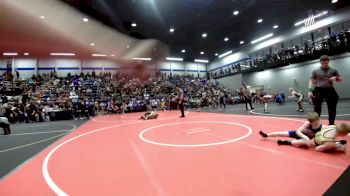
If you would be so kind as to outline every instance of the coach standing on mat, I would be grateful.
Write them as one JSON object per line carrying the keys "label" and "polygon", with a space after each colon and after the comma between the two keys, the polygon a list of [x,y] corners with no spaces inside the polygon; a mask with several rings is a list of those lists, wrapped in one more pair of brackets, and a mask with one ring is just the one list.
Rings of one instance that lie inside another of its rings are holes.
{"label": "coach standing on mat", "polygon": [[176,86],[177,94],[178,106],[181,112],[181,116],[179,117],[183,117],[181,118],[185,117],[184,112],[184,92],[178,85]]}
{"label": "coach standing on mat", "polygon": [[342,79],[337,70],[329,67],[329,58],[326,54],[320,57],[321,67],[313,71],[309,84],[309,94],[310,98],[314,97],[315,105],[313,110],[321,116],[321,109],[323,101],[326,100],[328,108],[329,121],[329,125],[334,125],[335,121],[336,113],[336,109],[339,97],[336,91],[333,86],[333,82],[340,82]]}

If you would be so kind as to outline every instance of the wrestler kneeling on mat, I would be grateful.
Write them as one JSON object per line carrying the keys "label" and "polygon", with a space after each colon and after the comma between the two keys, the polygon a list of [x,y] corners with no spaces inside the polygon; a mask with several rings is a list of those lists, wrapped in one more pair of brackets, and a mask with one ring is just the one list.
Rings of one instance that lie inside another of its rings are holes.
{"label": "wrestler kneeling on mat", "polygon": [[314,140],[309,141],[313,147],[315,147],[316,151],[323,152],[332,151],[336,151],[345,152],[346,150],[347,144],[346,146],[347,142],[346,140],[341,140],[337,141],[336,138],[339,137],[343,137],[350,133],[350,125],[348,124],[342,123],[338,125],[331,125],[327,127],[323,127],[318,133],[316,133]]}
{"label": "wrestler kneeling on mat", "polygon": [[312,140],[315,136],[315,134],[321,130],[322,126],[319,116],[316,112],[311,112],[307,114],[307,118],[308,122],[303,125],[297,130],[296,130],[277,132],[266,133],[262,131],[259,132],[260,135],[265,138],[270,137],[289,137],[297,139],[295,140],[290,141],[286,140],[279,140],[276,142],[280,145],[291,145],[297,147],[307,147],[312,144],[310,144],[306,142]]}
{"label": "wrestler kneeling on mat", "polygon": [[151,112],[146,112],[140,119],[146,120],[151,119],[157,119],[158,115],[156,112],[157,111],[149,111]]}
{"label": "wrestler kneeling on mat", "polygon": [[[315,150],[319,152],[327,152],[332,151],[345,152],[347,147],[347,141],[345,140],[337,140],[337,137],[343,137],[350,133],[350,125],[348,124],[343,123],[338,125],[323,126],[320,131],[316,133],[314,139],[308,141],[304,141],[307,146],[311,147],[315,147]],[[293,140],[288,142],[293,143]]]}

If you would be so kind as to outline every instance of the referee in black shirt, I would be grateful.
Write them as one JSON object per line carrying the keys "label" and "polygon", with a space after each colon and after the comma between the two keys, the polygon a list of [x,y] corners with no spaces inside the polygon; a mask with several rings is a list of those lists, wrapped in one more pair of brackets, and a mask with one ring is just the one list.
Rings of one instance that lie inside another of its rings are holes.
{"label": "referee in black shirt", "polygon": [[176,86],[177,94],[178,105],[181,112],[181,116],[179,117],[183,117],[181,118],[185,117],[184,110],[184,91],[178,86]]}
{"label": "referee in black shirt", "polygon": [[321,67],[317,68],[318,69],[313,70],[311,78],[309,84],[309,94],[310,98],[314,98],[315,103],[314,110],[317,113],[321,116],[321,109],[323,101],[325,100],[327,104],[328,108],[329,121],[329,125],[334,125],[335,121],[336,113],[336,109],[339,97],[336,91],[333,86],[333,82],[341,82],[342,79],[337,70],[329,67],[329,58],[326,54],[320,57]]}

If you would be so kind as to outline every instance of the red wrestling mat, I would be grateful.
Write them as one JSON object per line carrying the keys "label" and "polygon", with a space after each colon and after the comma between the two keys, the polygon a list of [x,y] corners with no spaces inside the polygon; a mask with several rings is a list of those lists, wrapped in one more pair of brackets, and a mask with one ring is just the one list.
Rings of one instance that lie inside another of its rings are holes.
{"label": "red wrestling mat", "polygon": [[158,119],[146,121],[136,120],[141,114],[134,114],[98,117],[88,122],[47,149],[24,166],[0,183],[1,195],[105,195],[147,196],[152,195],[194,196],[229,195],[320,195],[328,189],[346,168],[350,161],[350,154],[328,154],[316,152],[312,149],[299,149],[287,146],[278,146],[274,140],[264,140],[258,135],[258,130],[277,131],[296,129],[304,122],[298,119],[202,113],[188,113],[186,118],[178,118],[179,112],[165,112],[160,114]]}

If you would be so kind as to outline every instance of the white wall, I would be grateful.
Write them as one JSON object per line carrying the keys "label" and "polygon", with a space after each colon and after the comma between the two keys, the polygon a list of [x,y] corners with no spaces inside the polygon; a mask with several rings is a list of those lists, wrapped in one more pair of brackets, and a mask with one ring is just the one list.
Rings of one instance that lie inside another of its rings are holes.
{"label": "white wall", "polygon": [[3,74],[6,70],[7,66],[6,61],[6,59],[0,59],[0,73]]}
{"label": "white wall", "polygon": [[29,78],[33,75],[36,75],[37,73],[37,59],[27,58],[21,58],[17,59],[14,59],[13,62],[13,75],[16,69],[20,74],[20,78]]}
{"label": "white wall", "polygon": [[203,64],[188,62],[171,62],[167,61],[165,62],[161,62],[158,66],[159,69],[164,73],[170,74],[171,71],[173,75],[179,74],[178,75],[192,74],[195,76],[199,75],[198,74],[198,72],[201,77],[205,77],[206,75],[206,66],[207,65]]}
{"label": "white wall", "polygon": [[81,73],[81,69],[82,61],[78,59],[56,59],[54,60],[54,64],[55,64],[58,76],[67,76],[68,73],[71,73],[72,75],[76,74],[80,74]]}
{"label": "white wall", "polygon": [[41,74],[45,73],[47,74],[56,69],[56,67],[55,62],[51,59],[39,59],[38,62],[38,73]]}
{"label": "white wall", "polygon": [[99,74],[101,72],[111,72],[112,74],[118,71],[119,67],[117,64],[112,61],[108,60],[100,59],[94,59],[92,60],[83,60],[82,63],[82,67],[81,71],[85,73],[89,72],[91,74],[93,70],[94,70],[96,74]]}
{"label": "white wall", "polygon": [[227,77],[216,79],[218,81],[222,84],[227,88],[231,90],[235,90],[242,87],[241,86],[241,85],[243,77],[242,74],[238,74],[234,75]]}

